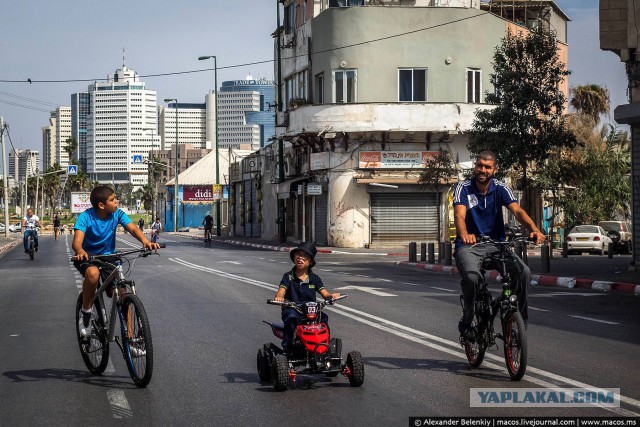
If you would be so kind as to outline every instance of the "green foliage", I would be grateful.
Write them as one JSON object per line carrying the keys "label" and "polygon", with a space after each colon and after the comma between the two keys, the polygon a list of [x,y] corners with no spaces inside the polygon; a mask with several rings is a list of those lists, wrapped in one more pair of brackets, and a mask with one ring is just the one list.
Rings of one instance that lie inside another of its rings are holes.
{"label": "green foliage", "polygon": [[579,113],[587,115],[594,121],[595,125],[599,124],[601,115],[609,113],[610,104],[609,91],[604,87],[594,84],[573,86],[570,91],[571,95],[570,104]]}
{"label": "green foliage", "polygon": [[[449,187],[452,180],[457,174],[450,150],[441,150],[438,154],[430,157],[425,161],[426,166],[419,176],[418,183],[424,186],[431,186],[436,188],[436,198],[437,196],[436,206],[440,206],[440,198],[442,190]],[[441,240],[441,228],[440,213],[437,216],[438,244]]]}
{"label": "green foliage", "polygon": [[[473,156],[485,150],[492,150],[496,156],[499,167],[503,169],[514,168],[522,175],[522,188],[525,192],[525,201],[528,195],[527,168],[531,165],[542,165],[552,153],[564,148],[573,148],[576,143],[575,136],[565,126],[563,112],[566,99],[564,95],[558,88],[569,73],[558,57],[556,40],[553,34],[548,33],[541,28],[522,35],[515,35],[509,32],[495,50],[494,57],[494,73],[489,75],[495,91],[486,93],[486,102],[497,106],[492,109],[479,109],[476,114],[468,147]],[[525,205],[532,205],[529,200]]]}

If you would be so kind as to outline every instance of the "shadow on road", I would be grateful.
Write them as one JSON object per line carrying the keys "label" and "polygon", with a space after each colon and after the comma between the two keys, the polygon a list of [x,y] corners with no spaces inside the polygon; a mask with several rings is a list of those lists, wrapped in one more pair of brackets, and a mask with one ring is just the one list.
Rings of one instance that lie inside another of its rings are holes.
{"label": "shadow on road", "polygon": [[65,369],[47,368],[45,369],[8,371],[2,373],[2,376],[6,377],[13,382],[30,382],[50,380],[54,380],[72,382],[80,382],[103,387],[118,387],[120,388],[129,386],[133,389],[138,389],[130,380],[128,376],[97,376],[85,371],[70,369]]}

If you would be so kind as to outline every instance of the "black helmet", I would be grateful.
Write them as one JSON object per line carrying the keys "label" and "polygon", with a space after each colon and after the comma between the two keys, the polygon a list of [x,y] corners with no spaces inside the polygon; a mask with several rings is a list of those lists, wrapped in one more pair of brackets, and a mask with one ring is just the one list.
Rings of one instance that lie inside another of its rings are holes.
{"label": "black helmet", "polygon": [[302,251],[311,256],[311,262],[310,267],[314,267],[316,264],[315,259],[316,253],[317,255],[317,250],[314,244],[308,242],[304,242],[299,244],[296,248],[290,250],[290,257],[293,262],[294,260],[294,256],[297,251]]}

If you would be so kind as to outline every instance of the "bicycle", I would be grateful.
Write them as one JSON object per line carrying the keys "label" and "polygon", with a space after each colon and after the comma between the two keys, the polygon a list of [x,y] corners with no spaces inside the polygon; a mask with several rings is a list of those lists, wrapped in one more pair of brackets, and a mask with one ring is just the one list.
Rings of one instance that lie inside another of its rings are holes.
{"label": "bicycle", "polygon": [[35,242],[33,232],[29,234],[27,248],[28,246],[28,250],[27,250],[30,260],[34,260],[35,252]]}
{"label": "bicycle", "polygon": [[[147,315],[143,305],[135,290],[135,282],[125,278],[133,262],[125,256],[138,253],[138,257],[146,257],[154,253],[145,248],[119,252],[108,255],[91,256],[88,261],[95,265],[113,267],[113,272],[103,281],[101,277],[92,305],[92,314],[91,319],[92,335],[88,337],[82,336],[78,328],[83,300],[82,291],[78,297],[76,308],[76,331],[81,355],[86,366],[92,374],[99,375],[105,371],[109,358],[109,344],[115,341],[121,351],[133,382],[140,387],[146,387],[150,382],[153,371],[153,349],[151,331]],[[104,298],[104,292],[111,293],[112,302],[110,310],[107,314]],[[120,338],[115,336],[116,314],[120,325]],[[127,271],[123,270],[123,261],[130,265]],[[166,246],[161,244],[161,248]]]}
{"label": "bicycle", "polygon": [[211,245],[212,240],[211,237],[211,230],[207,229],[205,229],[204,234],[204,243],[206,247],[210,247]]}
{"label": "bicycle", "polygon": [[[496,346],[496,338],[503,341],[505,360],[508,372],[512,380],[520,380],[524,375],[527,367],[528,347],[525,323],[518,309],[517,295],[512,294],[511,283],[512,279],[507,269],[507,262],[513,262],[511,253],[516,243],[530,241],[528,237],[517,234],[513,234],[510,240],[505,242],[497,241],[485,236],[475,245],[491,243],[500,248],[498,253],[487,256],[482,260],[480,282],[475,295],[475,308],[470,334],[466,337],[460,337],[460,343],[464,347],[467,359],[471,367],[479,367],[483,362],[486,350],[490,347]],[[488,285],[484,277],[485,272],[494,269],[498,270],[502,284],[502,290],[501,295],[494,299],[488,289]],[[494,328],[494,320],[499,313],[502,333],[495,333]],[[463,295],[459,299],[463,304]]]}

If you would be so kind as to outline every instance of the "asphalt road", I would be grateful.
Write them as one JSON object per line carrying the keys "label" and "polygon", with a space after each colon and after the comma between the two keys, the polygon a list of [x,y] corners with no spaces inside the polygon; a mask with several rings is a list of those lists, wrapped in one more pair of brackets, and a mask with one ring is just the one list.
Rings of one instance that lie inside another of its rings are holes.
{"label": "asphalt road", "polygon": [[[40,251],[31,262],[18,246],[0,260],[0,422],[4,425],[96,425],[115,420],[140,424],[288,425],[302,423],[322,425],[406,425],[410,416],[638,416],[640,412],[640,380],[636,353],[640,348],[640,302],[635,296],[539,287],[530,288],[529,367],[522,382],[509,381],[501,349],[489,351],[481,369],[471,369],[457,340],[456,325],[460,315],[458,278],[450,275],[427,274],[393,265],[392,261],[375,255],[318,255],[316,271],[329,289],[347,293],[349,297],[328,310],[332,335],[343,339],[343,354],[354,349],[363,354],[366,374],[364,386],[353,389],[345,378],[301,377],[289,391],[280,394],[258,380],[255,357],[263,342],[279,342],[262,320],[279,320],[279,309],[264,302],[273,296],[282,273],[292,267],[287,253],[215,244],[208,250],[201,242],[167,235],[161,255],[137,260],[130,270],[149,317],[153,334],[155,363],[153,379],[147,389],[138,389],[130,379],[121,356],[112,349],[110,365],[103,376],[90,375],[79,354],[75,336],[74,309],[81,282],[69,262],[71,235],[55,242],[51,236],[41,236]],[[559,387],[618,387],[623,397],[620,408],[585,407],[519,408],[479,408],[470,406],[470,389]],[[131,236],[118,235],[118,248],[133,245]]]}

